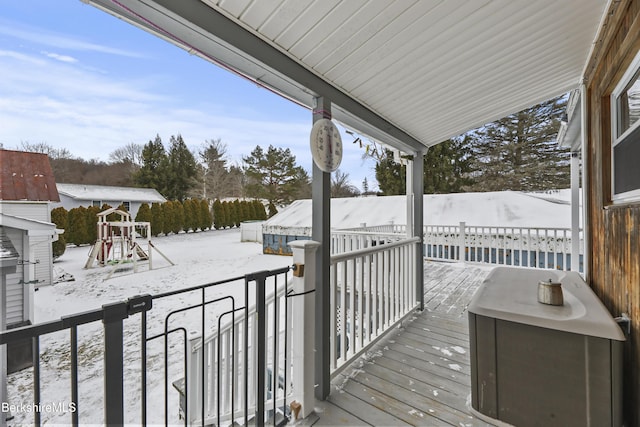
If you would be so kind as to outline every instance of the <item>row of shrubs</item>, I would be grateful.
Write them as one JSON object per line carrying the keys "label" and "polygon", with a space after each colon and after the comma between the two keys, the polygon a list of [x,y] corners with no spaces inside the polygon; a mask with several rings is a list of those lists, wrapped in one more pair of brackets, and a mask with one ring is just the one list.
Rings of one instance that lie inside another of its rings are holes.
{"label": "row of shrubs", "polygon": [[[213,228],[218,229],[238,227],[242,221],[267,219],[267,215],[263,204],[259,200],[249,201],[236,200],[231,202],[216,200],[213,204],[213,213],[210,208],[209,201],[204,199],[188,199],[183,202],[177,201],[169,201],[162,203],[154,203],[150,206],[145,203],[141,205],[134,220],[138,222],[150,222],[152,236],[190,231],[195,232]],[[74,208],[68,211],[62,207],[54,208],[51,213],[51,220],[58,228],[66,230],[53,245],[53,255],[55,259],[64,253],[67,244],[72,244],[78,246],[85,244],[93,244],[97,239],[97,214],[112,207],[106,203],[102,207],[95,206]],[[107,218],[110,222],[119,220],[118,215],[112,213]],[[117,208],[126,211],[122,205]]]}

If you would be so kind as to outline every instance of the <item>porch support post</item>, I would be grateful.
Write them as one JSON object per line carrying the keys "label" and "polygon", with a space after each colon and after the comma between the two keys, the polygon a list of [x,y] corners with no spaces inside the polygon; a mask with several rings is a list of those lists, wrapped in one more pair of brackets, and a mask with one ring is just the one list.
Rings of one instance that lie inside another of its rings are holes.
{"label": "porch support post", "polygon": [[[330,285],[329,281],[330,259],[330,173],[324,172],[313,162],[312,177],[312,239],[321,244],[316,253],[316,273],[315,277],[316,297],[315,347],[316,351],[315,368],[316,389],[315,394],[318,399],[325,400],[330,392],[330,299]],[[323,118],[331,119],[331,101],[323,97],[314,98],[313,123]]]}
{"label": "porch support post", "polygon": [[579,213],[580,209],[579,198],[580,185],[579,180],[580,156],[578,151],[572,151],[571,154],[570,173],[571,181],[571,252],[571,271],[579,272],[580,256],[580,224]]}
{"label": "porch support post", "polygon": [[424,209],[423,208],[424,195],[424,153],[420,151],[413,154],[413,159],[408,163],[407,172],[407,197],[408,201],[407,212],[407,225],[408,237],[417,237],[421,240],[416,244],[415,259],[414,261],[415,267],[414,277],[415,281],[416,300],[419,304],[419,309],[424,311],[424,274],[423,249],[424,243],[423,220]]}
{"label": "porch support post", "polygon": [[293,367],[292,378],[294,396],[301,405],[300,413],[295,416],[305,418],[314,411],[315,395],[315,337],[314,333],[315,315],[315,297],[316,251],[321,244],[311,240],[299,240],[289,243],[293,253],[293,263],[296,268],[292,282],[292,294],[286,297],[291,298],[292,312],[292,318],[295,326],[292,330],[292,363]]}

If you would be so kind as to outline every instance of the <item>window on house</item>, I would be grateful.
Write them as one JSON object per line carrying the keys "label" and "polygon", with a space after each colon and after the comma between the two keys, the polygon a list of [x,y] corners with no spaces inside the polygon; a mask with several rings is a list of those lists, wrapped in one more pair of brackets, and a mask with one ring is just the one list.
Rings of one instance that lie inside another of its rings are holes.
{"label": "window on house", "polygon": [[612,129],[613,133],[612,156],[612,187],[613,200],[623,202],[627,201],[640,200],[640,169],[638,165],[640,158],[640,52],[636,57],[612,94]]}
{"label": "window on house", "polygon": [[125,202],[122,203],[123,206],[127,212],[130,212],[130,202],[125,201]]}
{"label": "window on house", "polygon": [[102,205],[101,201],[94,201],[96,200],[92,201],[92,206],[97,207],[101,207]]}

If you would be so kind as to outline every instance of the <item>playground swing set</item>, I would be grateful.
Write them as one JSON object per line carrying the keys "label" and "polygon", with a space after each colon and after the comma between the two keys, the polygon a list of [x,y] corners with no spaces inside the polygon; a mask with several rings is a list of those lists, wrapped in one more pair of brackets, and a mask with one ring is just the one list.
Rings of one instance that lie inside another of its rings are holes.
{"label": "playground swing set", "polygon": [[[131,216],[128,212],[114,208],[110,208],[98,214],[97,231],[97,239],[90,252],[85,268],[92,268],[96,263],[102,267],[110,265],[112,269],[105,280],[111,278],[116,271],[126,265],[133,265],[133,273],[138,272],[139,265],[143,263],[148,264],[148,269],[153,270],[153,252],[156,252],[172,265],[176,265],[156,247],[150,240],[151,234],[150,222],[136,222],[131,220]],[[137,242],[137,235],[147,239],[147,248],[145,249]],[[113,221],[106,220],[111,213],[118,216],[119,220]]]}

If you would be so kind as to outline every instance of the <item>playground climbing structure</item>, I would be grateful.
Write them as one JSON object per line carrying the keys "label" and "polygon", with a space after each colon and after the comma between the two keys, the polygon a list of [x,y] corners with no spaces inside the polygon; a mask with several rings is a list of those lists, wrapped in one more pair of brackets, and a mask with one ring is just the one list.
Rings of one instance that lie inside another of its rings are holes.
{"label": "playground climbing structure", "polygon": [[[153,255],[154,251],[172,265],[174,263],[154,246],[150,239],[151,235],[150,222],[136,222],[131,220],[131,216],[128,212],[114,208],[110,208],[98,214],[97,231],[97,239],[89,254],[85,268],[91,268],[96,265],[103,266],[113,266],[108,278],[120,267],[132,265],[134,273],[138,271],[139,267],[144,264],[148,265],[149,270],[153,270]],[[137,240],[146,239],[146,249]],[[115,216],[116,221],[107,219],[111,215],[112,220]]]}

